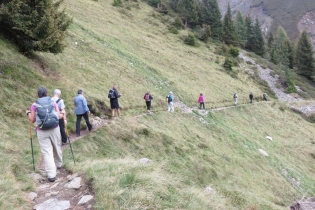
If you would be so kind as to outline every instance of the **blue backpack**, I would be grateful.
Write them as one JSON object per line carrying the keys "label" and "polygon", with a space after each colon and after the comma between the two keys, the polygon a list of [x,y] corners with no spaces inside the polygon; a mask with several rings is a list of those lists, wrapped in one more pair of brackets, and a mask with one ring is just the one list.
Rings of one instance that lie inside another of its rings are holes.
{"label": "blue backpack", "polygon": [[173,101],[173,97],[170,93],[167,98],[168,98],[168,102],[172,102]]}

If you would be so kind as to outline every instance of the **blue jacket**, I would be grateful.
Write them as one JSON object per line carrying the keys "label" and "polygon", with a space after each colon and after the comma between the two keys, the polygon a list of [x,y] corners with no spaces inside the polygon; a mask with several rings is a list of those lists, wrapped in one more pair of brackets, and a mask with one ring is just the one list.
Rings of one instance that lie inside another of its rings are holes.
{"label": "blue jacket", "polygon": [[78,94],[74,99],[74,104],[75,106],[74,113],[77,115],[85,114],[84,113],[89,111],[89,109],[87,105],[87,102],[85,98],[82,94]]}

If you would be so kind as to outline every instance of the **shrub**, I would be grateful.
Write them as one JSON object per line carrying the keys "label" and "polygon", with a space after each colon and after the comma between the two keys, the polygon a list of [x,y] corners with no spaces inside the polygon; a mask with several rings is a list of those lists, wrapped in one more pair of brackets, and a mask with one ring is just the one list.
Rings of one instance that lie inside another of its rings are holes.
{"label": "shrub", "polygon": [[315,113],[311,114],[309,118],[310,122],[315,123]]}
{"label": "shrub", "polygon": [[235,47],[231,46],[230,49],[229,53],[230,53],[231,56],[235,58],[239,56],[239,50]]}
{"label": "shrub", "polygon": [[223,66],[226,70],[230,70],[231,72],[233,65],[233,61],[232,63],[231,59],[226,57],[224,62]]}
{"label": "shrub", "polygon": [[170,30],[170,32],[174,34],[178,34],[179,33],[177,29],[174,27],[173,26]]}
{"label": "shrub", "polygon": [[200,27],[199,38],[199,39],[205,42],[207,42],[209,38],[211,35],[211,29],[209,25],[204,24],[203,24],[201,29]]}
{"label": "shrub", "polygon": [[114,0],[113,4],[111,5],[116,6],[121,6],[122,2],[121,0]]}
{"label": "shrub", "polygon": [[184,26],[180,18],[177,16],[174,21],[173,24],[176,28],[176,29],[180,30],[178,29],[183,29],[184,27]]}
{"label": "shrub", "polygon": [[196,41],[194,35],[190,34],[184,39],[184,43],[191,46],[196,46]]}
{"label": "shrub", "polygon": [[151,6],[156,7],[161,3],[161,0],[148,0],[148,4]]}

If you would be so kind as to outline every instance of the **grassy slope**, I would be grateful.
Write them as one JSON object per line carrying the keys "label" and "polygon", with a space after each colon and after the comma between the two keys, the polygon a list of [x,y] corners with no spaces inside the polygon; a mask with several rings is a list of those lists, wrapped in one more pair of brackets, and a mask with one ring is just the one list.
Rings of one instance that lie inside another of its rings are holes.
{"label": "grassy slope", "polygon": [[[240,72],[238,80],[226,75],[215,62],[214,46],[194,48],[183,45],[179,37],[187,32],[182,31],[180,36],[169,34],[164,23],[169,20],[153,13],[151,8],[142,3],[132,3],[131,11],[121,8],[114,8],[110,5],[111,1],[69,0],[66,4],[68,13],[73,16],[74,22],[69,31],[68,46],[63,54],[57,55],[39,53],[33,56],[37,62],[29,60],[18,54],[14,48],[0,39],[1,72],[0,81],[2,91],[0,103],[4,114],[0,123],[2,140],[0,144],[1,159],[0,166],[7,169],[1,172],[0,185],[0,209],[23,209],[28,207],[24,194],[35,187],[25,174],[31,171],[31,158],[27,125],[23,111],[34,99],[37,87],[44,83],[51,92],[56,87],[61,87],[69,112],[72,108],[72,99],[78,88],[83,88],[90,103],[95,106],[100,102],[108,104],[107,91],[114,83],[118,83],[124,96],[121,100],[124,117],[74,145],[78,164],[73,167],[68,151],[65,152],[65,165],[76,171],[84,171],[94,182],[97,193],[97,209],[117,209],[118,205],[121,209],[164,208],[212,209],[236,209],[249,207],[281,209],[278,205],[287,205],[293,200],[302,196],[280,172],[283,166],[293,178],[301,178],[303,190],[311,189],[312,159],[309,153],[313,153],[311,125],[298,116],[287,111],[282,113],[277,106],[259,105],[248,108],[239,108],[211,114],[207,119],[209,126],[202,125],[196,116],[176,113],[171,118],[167,113],[159,112],[152,116],[138,119],[130,117],[143,111],[143,94],[149,88],[155,97],[154,104],[156,110],[164,108],[164,98],[169,90],[173,90],[178,97],[189,105],[194,105],[200,91],[204,92],[207,101],[211,101],[211,106],[220,106],[229,104],[233,91],[238,91],[242,101],[246,101],[248,92],[252,90],[255,95],[260,95],[259,87],[244,74]],[[153,159],[153,163],[148,166],[140,166],[136,161],[143,156]],[[210,184],[217,190],[217,195],[209,196],[203,189]],[[268,151],[271,157],[265,158],[259,155],[256,150],[260,147]],[[271,143],[264,140],[267,134],[275,137],[275,142]],[[38,145],[35,138],[36,157],[38,161],[39,156]],[[74,127],[74,118],[71,113],[69,126]],[[247,150],[243,144],[249,145]]]}

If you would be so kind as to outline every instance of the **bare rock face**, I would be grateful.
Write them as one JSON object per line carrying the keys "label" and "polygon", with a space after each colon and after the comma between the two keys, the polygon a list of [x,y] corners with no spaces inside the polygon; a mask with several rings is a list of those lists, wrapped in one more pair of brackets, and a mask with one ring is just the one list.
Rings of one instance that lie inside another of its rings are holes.
{"label": "bare rock face", "polygon": [[253,19],[253,21],[256,17],[259,19],[263,33],[266,35],[268,34],[273,21],[273,19],[264,12],[263,3],[263,1],[259,2],[260,3],[255,3],[254,0],[232,0],[234,1],[226,0],[218,0],[218,2],[223,18],[227,10],[228,4],[229,2],[230,4],[233,17],[239,9],[241,11],[243,15],[250,15]]}

